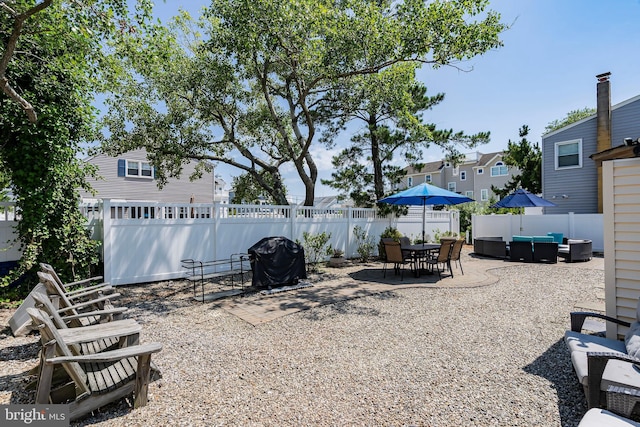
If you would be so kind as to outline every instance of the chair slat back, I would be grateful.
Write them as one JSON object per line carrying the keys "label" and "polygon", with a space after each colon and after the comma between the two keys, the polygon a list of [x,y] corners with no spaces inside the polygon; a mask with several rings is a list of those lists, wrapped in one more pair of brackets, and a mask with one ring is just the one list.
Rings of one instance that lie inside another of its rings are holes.
{"label": "chair slat back", "polygon": [[[42,310],[34,308],[29,308],[28,312],[34,323],[40,330],[42,345],[52,340],[56,342],[56,356],[72,356],[74,355],[67,345],[47,314]],[[90,394],[91,392],[87,384],[87,378],[86,374],[77,362],[62,363],[63,367],[75,384],[76,389],[79,395],[85,393]]]}
{"label": "chair slat back", "polygon": [[461,250],[464,244],[464,239],[459,239],[455,241],[451,250],[451,254],[450,259],[452,261],[458,261],[460,258],[461,254]]}
{"label": "chair slat back", "polygon": [[400,243],[393,241],[395,242],[385,242],[385,250],[388,262],[401,263],[404,261],[401,248]]}
{"label": "chair slat back", "polygon": [[453,244],[454,242],[450,240],[443,240],[440,247],[437,259],[438,262],[447,262],[449,258]]}
{"label": "chair slat back", "polygon": [[[73,305],[68,298],[64,289],[54,278],[51,274],[43,272],[37,272],[40,282],[44,284],[46,288],[49,295],[54,295],[59,296],[61,304],[61,308],[69,307]],[[69,311],[74,313],[72,314],[76,314],[74,309]]]}
{"label": "chair slat back", "polygon": [[52,276],[52,277],[64,290],[64,284],[57,274],[54,269],[50,264],[44,263],[39,263],[40,267],[42,271],[43,272]]}

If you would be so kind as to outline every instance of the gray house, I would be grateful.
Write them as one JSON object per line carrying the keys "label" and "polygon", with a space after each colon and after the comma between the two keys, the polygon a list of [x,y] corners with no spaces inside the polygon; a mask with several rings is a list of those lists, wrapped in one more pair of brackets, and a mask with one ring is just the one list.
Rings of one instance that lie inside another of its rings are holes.
{"label": "gray house", "polygon": [[542,136],[542,180],[543,196],[558,206],[543,209],[546,214],[583,213],[602,213],[602,169],[590,156],[633,141],[637,141],[640,136],[640,95],[615,105],[611,106],[609,73],[597,75],[597,113],[591,116]]}
{"label": "gray house", "polygon": [[189,176],[195,171],[196,163],[192,162],[185,165],[180,179],[169,178],[167,184],[160,190],[155,179],[155,172],[148,160],[145,149],[131,151],[117,157],[112,157],[105,154],[101,154],[88,158],[86,162],[98,167],[98,174],[100,178],[96,180],[90,178],[89,182],[96,192],[95,196],[82,190],[80,194],[83,199],[121,199],[133,201],[175,202],[188,203],[192,201],[196,203],[229,202],[228,190],[225,189],[225,181],[218,177],[214,179],[214,173],[204,173],[200,179],[190,181]]}
{"label": "gray house", "polygon": [[462,163],[455,165],[449,163],[444,160],[426,163],[419,171],[412,167],[406,167],[407,174],[404,183],[408,188],[424,182],[458,193],[463,194],[478,201],[488,201],[491,196],[495,197],[491,187],[502,188],[518,170],[511,170],[502,160],[503,152],[485,153],[475,152],[466,155]]}

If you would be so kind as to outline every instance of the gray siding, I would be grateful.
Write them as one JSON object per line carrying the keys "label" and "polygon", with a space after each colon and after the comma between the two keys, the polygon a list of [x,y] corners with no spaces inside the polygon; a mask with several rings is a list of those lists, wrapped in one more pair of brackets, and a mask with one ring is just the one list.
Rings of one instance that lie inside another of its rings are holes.
{"label": "gray siding", "polygon": [[185,165],[180,179],[170,178],[162,190],[158,189],[156,179],[125,177],[118,176],[118,159],[147,161],[146,152],[142,150],[135,150],[116,157],[112,157],[102,154],[86,160],[99,168],[98,175],[102,178],[95,180],[90,178],[89,182],[96,192],[95,196],[82,190],[81,197],[85,198],[108,199],[117,199],[146,201],[177,202],[188,203],[193,193],[196,203],[213,203],[213,174],[206,174],[200,179],[190,182],[189,177],[195,169],[195,162]]}
{"label": "gray siding", "polygon": [[[543,211],[548,214],[559,214],[571,212],[578,213],[596,213],[598,208],[597,169],[595,162],[588,157],[597,152],[596,129],[596,117],[592,116],[558,131],[551,133],[542,139],[542,152],[543,156],[542,171],[543,197],[552,201],[559,206],[546,208]],[[637,139],[640,135],[640,95],[623,102],[612,107],[611,116],[611,125],[612,147],[621,146],[627,137]],[[576,139],[582,139],[582,168],[576,168],[564,170],[555,170],[555,143]],[[562,198],[563,194],[569,198]]]}
{"label": "gray siding", "polygon": [[[542,173],[543,197],[553,202],[558,206],[544,208],[544,214],[561,214],[570,212],[579,213],[596,213],[598,204],[597,171],[595,163],[588,157],[597,151],[596,132],[596,117],[590,119],[543,139],[542,148]],[[563,170],[555,170],[555,144],[561,142],[582,139],[582,167]]]}

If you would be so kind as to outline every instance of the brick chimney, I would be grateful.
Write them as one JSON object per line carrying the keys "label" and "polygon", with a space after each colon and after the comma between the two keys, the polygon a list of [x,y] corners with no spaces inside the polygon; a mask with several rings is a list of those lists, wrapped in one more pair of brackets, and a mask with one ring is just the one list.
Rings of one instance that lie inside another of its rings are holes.
{"label": "brick chimney", "polygon": [[[597,87],[597,143],[596,152],[601,152],[611,148],[611,104],[610,83],[609,78],[611,74],[610,71],[596,76],[598,80]],[[602,176],[602,166],[597,167],[598,181],[598,212],[603,213]]]}

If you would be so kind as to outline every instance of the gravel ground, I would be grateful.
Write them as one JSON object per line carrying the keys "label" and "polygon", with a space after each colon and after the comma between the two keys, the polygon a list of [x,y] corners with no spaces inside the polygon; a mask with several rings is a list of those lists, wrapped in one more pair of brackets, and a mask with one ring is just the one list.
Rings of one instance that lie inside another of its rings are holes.
{"label": "gravel ground", "polygon": [[[549,265],[518,265],[492,270],[500,278],[496,284],[466,289],[406,289],[355,299],[292,314],[255,327],[209,303],[192,303],[188,297],[190,289],[182,283],[121,288],[133,317],[144,323],[143,342],[159,341],[165,345],[162,352],[153,356],[164,377],[150,385],[149,405],[133,411],[125,401],[109,406],[80,421],[80,425],[129,426],[374,426],[576,426],[587,409],[582,391],[572,370],[570,356],[561,338],[569,325],[569,315],[577,301],[596,301],[596,288],[604,282],[604,271]],[[6,326],[0,335],[0,403],[25,403],[34,397],[23,391],[26,371],[37,364],[38,335],[14,339]],[[0,324],[7,326],[12,310],[0,310]]]}

